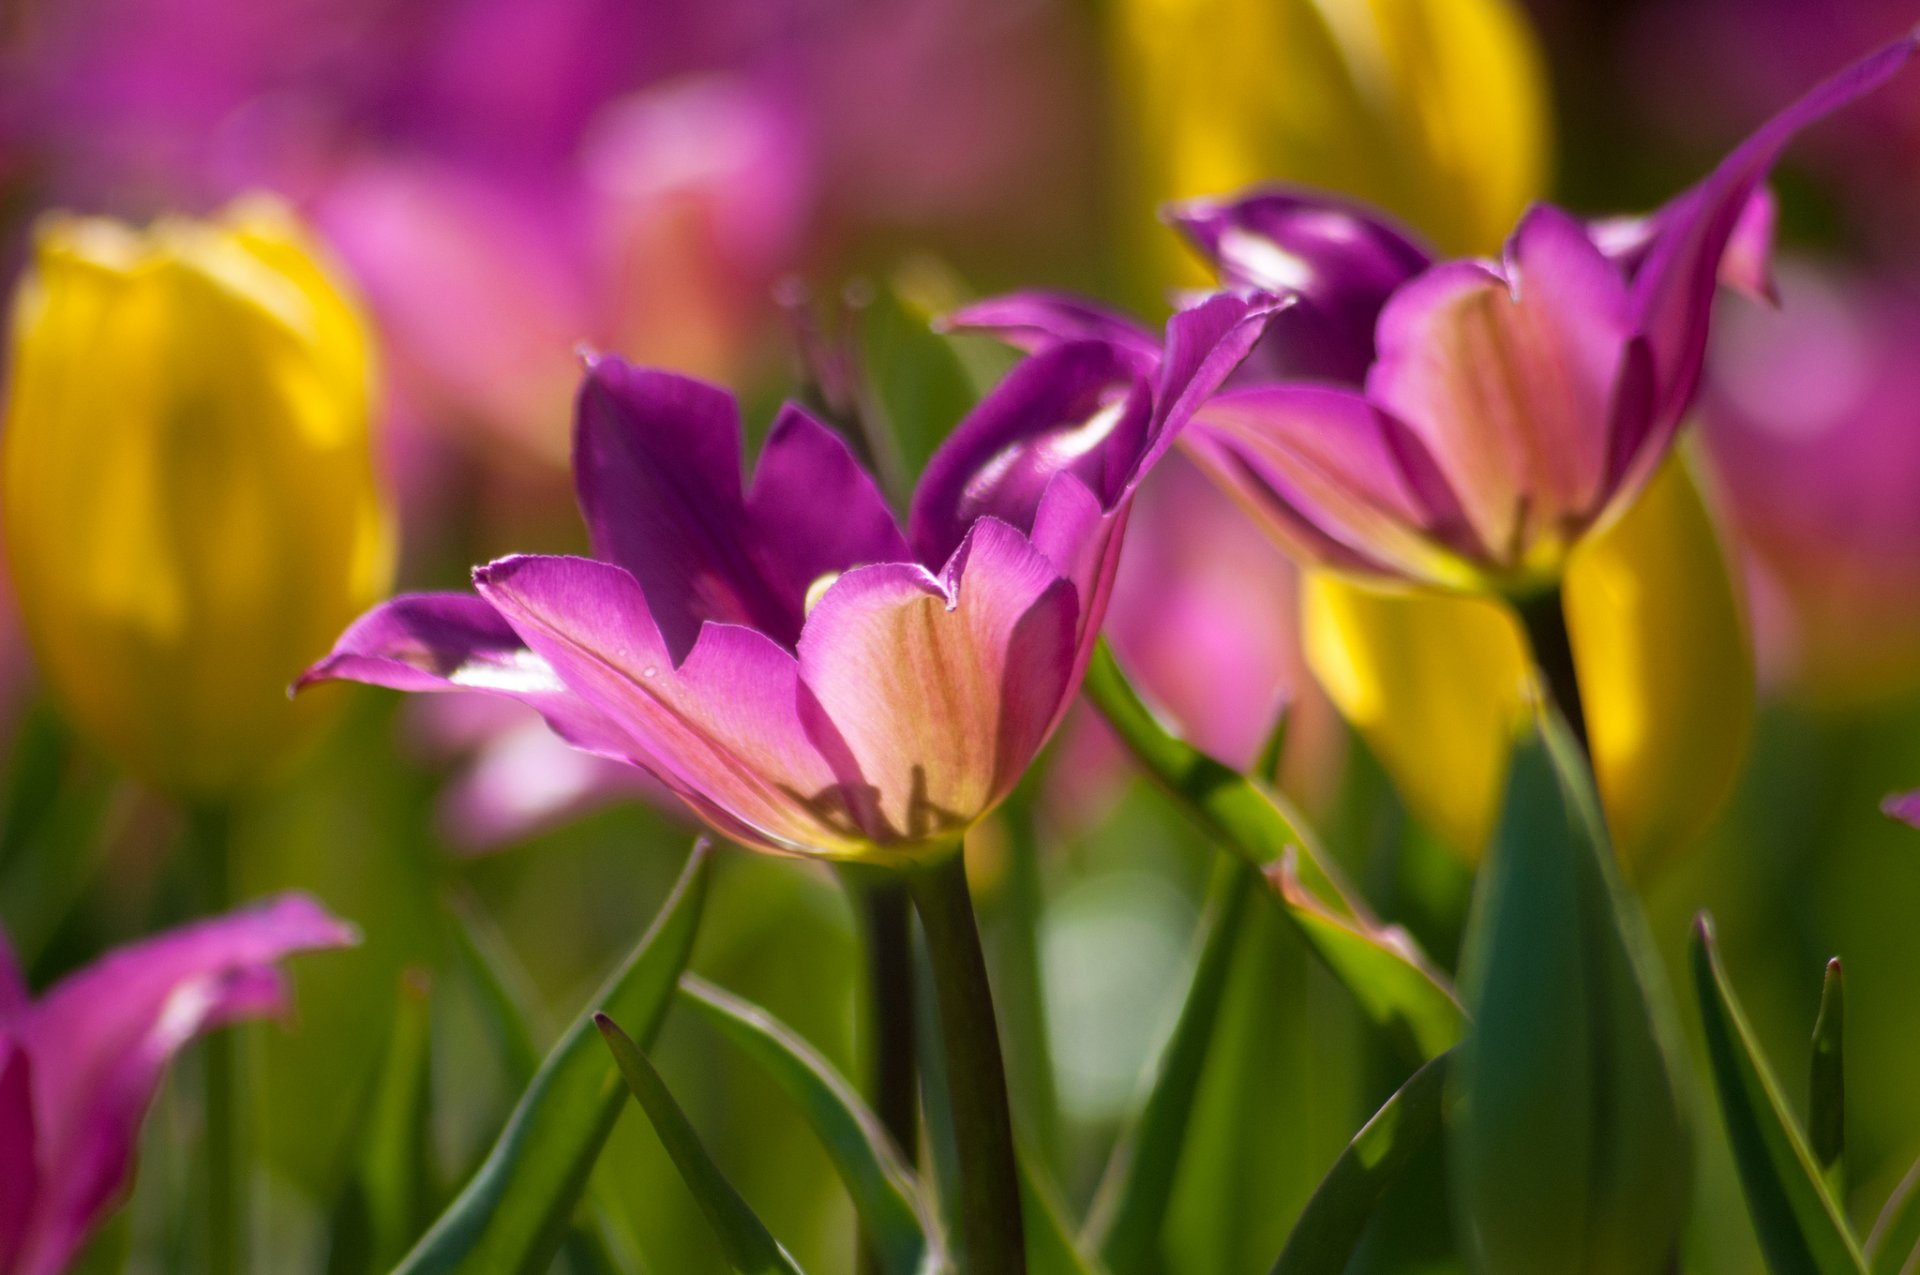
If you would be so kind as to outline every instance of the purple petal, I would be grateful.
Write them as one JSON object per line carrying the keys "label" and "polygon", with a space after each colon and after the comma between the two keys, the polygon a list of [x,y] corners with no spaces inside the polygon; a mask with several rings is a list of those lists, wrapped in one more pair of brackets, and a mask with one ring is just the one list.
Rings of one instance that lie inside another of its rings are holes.
{"label": "purple petal", "polygon": [[1298,305],[1277,315],[1241,380],[1313,378],[1359,383],[1371,358],[1377,315],[1393,290],[1433,264],[1433,254],[1407,231],[1375,210],[1317,192],[1280,186],[1263,188],[1229,198],[1187,200],[1168,209],[1165,216],[1212,263],[1225,285],[1297,297]]}
{"label": "purple petal", "polygon": [[0,1032],[0,1163],[7,1171],[0,1174],[0,1271],[16,1272],[16,1261],[26,1241],[39,1184],[39,1172],[35,1148],[35,1120],[32,1106],[31,1063],[24,1049],[17,1046],[4,1032]]}
{"label": "purple petal", "polygon": [[[1753,192],[1740,214],[1717,270],[1717,284],[1736,290],[1757,301],[1777,305],[1779,300],[1772,274],[1772,258],[1778,209],[1773,193],[1762,185]],[[1632,281],[1645,263],[1649,250],[1682,208],[1675,203],[1652,214],[1602,218],[1588,223],[1588,235],[1607,258]]]}
{"label": "purple petal", "polygon": [[741,626],[709,623],[703,627],[683,662],[675,663],[638,581],[615,565],[587,559],[531,556],[505,559],[480,570],[477,587],[569,688],[632,741],[637,760],[725,835],[751,845],[783,852],[852,853],[865,839],[857,804],[858,772],[816,724],[794,655],[762,633]]}
{"label": "purple petal", "polygon": [[1825,81],[1770,120],[1740,145],[1703,181],[1657,213],[1661,228],[1632,284],[1636,326],[1649,338],[1661,426],[1648,446],[1658,449],[1693,397],[1705,349],[1715,280],[1724,253],[1748,213],[1748,203],[1783,149],[1801,129],[1885,83],[1905,65],[1916,49],[1916,36],[1907,35]]}
{"label": "purple petal", "polygon": [[1920,829],[1920,790],[1897,795],[1888,796],[1881,805],[1882,812],[1888,816]]}
{"label": "purple petal", "polygon": [[1219,292],[1174,315],[1169,322],[1156,391],[1154,420],[1148,446],[1127,475],[1128,488],[1142,480],[1204,402],[1213,396],[1258,343],[1275,311],[1291,306],[1291,301],[1260,295],[1247,298]]}
{"label": "purple petal", "polygon": [[296,688],[331,679],[346,679],[403,691],[432,692],[471,690],[503,696],[535,708],[559,735],[578,748],[619,760],[636,761],[634,744],[591,705],[568,689],[547,662],[530,650],[507,620],[482,598],[461,594],[417,594],[401,596],[368,612],[344,633],[331,653],[301,676]]}
{"label": "purple petal", "polygon": [[1150,389],[1136,373],[1137,361],[1119,348],[1102,342],[1077,342],[1053,347],[1022,362],[963,420],[930,461],[915,492],[909,523],[911,544],[921,564],[942,565],[957,548],[976,519],[990,515],[1030,533],[1042,497],[1056,473],[1070,472],[1108,508],[1122,495],[1128,477],[1125,463],[1137,459],[1153,419]]}
{"label": "purple petal", "polygon": [[1139,356],[1143,373],[1159,363],[1160,341],[1154,333],[1128,315],[1069,293],[1036,290],[1010,294],[973,303],[943,318],[938,325],[941,330],[990,335],[1029,353],[1039,353],[1057,346],[1079,341],[1101,341]]}
{"label": "purple petal", "polygon": [[1396,420],[1358,393],[1333,387],[1300,384],[1256,387],[1224,393],[1208,404],[1186,436],[1187,451],[1285,548],[1296,555],[1348,572],[1450,583],[1448,557],[1478,557],[1480,552],[1456,500],[1422,445]]}
{"label": "purple petal", "polygon": [[243,1018],[283,1012],[288,987],[277,963],[294,952],[349,945],[357,941],[354,932],[303,895],[286,896],[114,951],[59,984],[23,1017],[15,1040],[32,1060],[35,1158],[42,1179],[18,1265],[26,1273],[62,1270],[129,1178],[138,1129],[168,1061],[184,1044],[203,1031]]}
{"label": "purple petal", "polygon": [[596,556],[626,569],[645,590],[662,633],[676,659],[685,657],[705,620],[747,625],[789,642],[799,629],[800,610],[773,595],[754,563],[742,486],[741,427],[737,405],[729,393],[689,377],[631,366],[616,357],[597,358],[579,387],[573,459],[579,500]]}
{"label": "purple petal", "polygon": [[1459,497],[1473,531],[1499,564],[1517,564],[1537,540],[1568,541],[1590,522],[1604,502],[1617,384],[1629,336],[1626,293],[1620,277],[1571,216],[1539,205],[1525,217],[1510,246],[1506,277],[1474,262],[1453,262],[1435,268],[1396,294],[1380,319],[1378,360],[1368,377],[1368,395],[1420,437]]}
{"label": "purple petal", "polygon": [[[790,404],[776,417],[758,463],[746,507],[753,561],[767,586],[790,616],[804,616],[807,590],[823,576],[868,563],[911,560],[911,554],[888,505],[871,476],[861,467],[843,439],[804,411]],[[791,630],[769,633],[787,645],[798,638],[798,623]]]}
{"label": "purple petal", "polygon": [[917,566],[890,564],[849,571],[825,593],[810,615],[799,645],[802,675],[877,791],[880,816],[894,839],[916,841],[958,833],[1002,799],[1030,763],[1071,696],[1078,608],[1073,585],[1059,575],[1050,559],[1010,526],[989,517],[977,522],[947,568],[944,582]]}

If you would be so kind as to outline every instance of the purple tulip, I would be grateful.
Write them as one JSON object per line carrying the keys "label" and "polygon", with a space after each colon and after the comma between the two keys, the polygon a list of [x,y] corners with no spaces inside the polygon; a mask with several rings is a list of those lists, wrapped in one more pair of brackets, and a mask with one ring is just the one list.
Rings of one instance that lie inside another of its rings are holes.
{"label": "purple tulip", "polygon": [[[1411,237],[1348,203],[1272,189],[1226,203],[1183,204],[1172,217],[1233,283],[1282,290],[1297,298],[1292,311],[1277,320],[1267,340],[1295,344],[1249,363],[1236,386],[1212,400],[1185,436],[1194,456],[1295,555],[1361,577],[1471,591],[1528,592],[1556,579],[1571,546],[1631,500],[1663,460],[1699,382],[1717,280],[1765,294],[1772,207],[1761,183],[1782,149],[1801,128],[1890,79],[1915,51],[1909,36],[1829,80],[1760,129],[1699,184],[1650,216],[1586,223],[1551,205],[1537,205],[1521,220],[1501,261],[1432,261]],[[1050,297],[1027,296],[976,307],[956,317],[1036,349],[1095,325],[1097,320]]]}
{"label": "purple tulip", "polygon": [[351,945],[355,933],[303,895],[288,895],[116,950],[62,981],[36,1001],[30,999],[4,940],[0,938],[0,1275],[56,1275],[67,1267],[92,1231],[123,1196],[131,1177],[139,1129],[169,1061],[192,1037],[235,1021],[284,1013],[290,989],[278,962],[294,952]]}
{"label": "purple tulip", "polygon": [[529,703],[575,747],[644,767],[722,834],[764,850],[852,858],[897,858],[949,843],[1005,796],[1054,728],[1076,690],[1104,612],[1128,507],[1139,479],[1259,337],[1267,306],[1222,294],[1174,317],[1152,374],[1126,349],[1106,341],[1071,341],[1021,364],[960,426],[927,467],[904,536],[874,484],[834,433],[792,405],[776,419],[747,492],[740,490],[740,416],[730,395],[702,382],[601,357],[591,365],[577,399],[575,477],[596,558],[514,556],[478,569],[475,595],[403,596],[363,617],[302,681],[340,677],[408,690],[481,689]]}

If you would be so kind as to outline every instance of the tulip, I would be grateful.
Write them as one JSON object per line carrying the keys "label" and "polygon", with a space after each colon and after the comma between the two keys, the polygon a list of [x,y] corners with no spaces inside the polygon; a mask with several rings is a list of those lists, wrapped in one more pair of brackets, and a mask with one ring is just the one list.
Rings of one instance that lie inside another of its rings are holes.
{"label": "tulip", "polygon": [[[1564,572],[1567,555],[1590,532],[1617,517],[1660,468],[1699,382],[1716,279],[1724,271],[1751,287],[1764,287],[1756,247],[1770,221],[1759,183],[1797,130],[1888,80],[1911,57],[1915,41],[1906,38],[1845,71],[1770,121],[1697,186],[1645,220],[1588,225],[1550,205],[1536,205],[1519,223],[1500,262],[1441,260],[1412,274],[1387,294],[1375,330],[1375,353],[1360,389],[1297,380],[1246,388],[1212,403],[1191,436],[1194,453],[1277,538],[1306,560],[1370,581],[1524,598],[1551,589]],[[1279,254],[1285,242],[1255,241]]]}
{"label": "tulip", "polygon": [[1099,630],[1133,487],[1186,419],[1258,336],[1261,308],[1221,295],[1173,319],[1166,366],[1150,379],[1125,352],[1099,341],[1072,342],[1022,366],[978,407],[928,465],[903,536],[875,485],[836,435],[795,406],[776,419],[747,494],[739,489],[739,411],[725,392],[691,379],[596,358],[579,392],[575,439],[576,479],[596,558],[513,556],[477,570],[474,595],[419,595],[397,599],[359,620],[301,683],[341,677],[409,690],[481,689],[529,703],[574,746],[643,767],[723,835],[772,852],[899,863],[943,855],[1009,791],[1071,701]]}
{"label": "tulip", "polygon": [[295,952],[347,946],[357,941],[353,931],[303,895],[288,895],[115,950],[32,1001],[0,936],[0,1177],[0,1275],[57,1275],[68,1268],[90,1234],[124,1197],[132,1178],[139,1130],[169,1062],[192,1038],[230,1023],[285,1013],[290,989],[279,962]]}
{"label": "tulip", "polygon": [[380,594],[390,576],[390,539],[369,447],[369,346],[359,313],[320,255],[284,208],[258,199],[237,204],[212,223],[165,219],[144,232],[102,220],[54,217],[44,223],[15,307],[4,457],[5,528],[20,612],[48,685],[78,727],[132,772],[196,800],[224,796],[260,777],[300,739],[315,706],[289,706],[283,684],[320,651],[342,623]]}

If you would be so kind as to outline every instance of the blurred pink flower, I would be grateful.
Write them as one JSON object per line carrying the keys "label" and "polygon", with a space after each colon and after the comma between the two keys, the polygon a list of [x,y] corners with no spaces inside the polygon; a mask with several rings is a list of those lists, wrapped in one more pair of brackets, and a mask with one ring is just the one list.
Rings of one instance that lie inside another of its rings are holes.
{"label": "blurred pink flower", "polygon": [[1742,544],[1748,552],[1762,667],[1772,682],[1825,698],[1855,699],[1908,689],[1920,681],[1920,361],[1920,288],[1795,259],[1778,268],[1781,309],[1728,308],[1716,333],[1699,411],[1710,458]]}
{"label": "blurred pink flower", "polygon": [[196,1035],[236,1021],[284,1013],[289,1003],[289,984],[278,963],[291,953],[353,944],[354,932],[303,895],[288,895],[112,951],[93,965],[60,981],[38,1000],[31,1000],[3,937],[0,941],[0,1176],[0,1275],[59,1275],[129,1186],[139,1130],[169,1060]]}

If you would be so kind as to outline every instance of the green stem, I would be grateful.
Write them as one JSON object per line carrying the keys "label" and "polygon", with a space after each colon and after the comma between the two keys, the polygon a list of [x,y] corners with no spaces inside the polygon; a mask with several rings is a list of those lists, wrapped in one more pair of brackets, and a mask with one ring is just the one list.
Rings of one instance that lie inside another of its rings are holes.
{"label": "green stem", "polygon": [[[207,1175],[207,1270],[210,1275],[237,1275],[244,1268],[248,1209],[238,1113],[239,1039],[230,1029],[213,1032],[204,1041],[205,1118],[205,1160]],[[195,807],[189,814],[189,836],[198,859],[202,910],[210,916],[231,910],[237,897],[232,856],[231,810],[222,804]]]}
{"label": "green stem", "polygon": [[922,923],[941,1018],[959,1170],[961,1238],[966,1275],[1026,1275],[1018,1170],[1002,1053],[985,962],[961,853],[956,851],[907,874],[908,888]]}
{"label": "green stem", "polygon": [[1591,747],[1572,645],[1566,620],[1562,589],[1555,587],[1513,603],[1523,625],[1535,664],[1552,699],[1584,753],[1591,757]]}
{"label": "green stem", "polygon": [[[915,1000],[909,894],[903,884],[892,878],[870,880],[849,871],[847,884],[863,914],[865,924],[868,997],[866,1010],[869,1047],[869,1089],[876,1114],[910,1165],[917,1161],[919,1136],[919,1084],[915,1029]],[[861,1275],[871,1275],[881,1269],[877,1255],[863,1241],[858,1252]]]}

